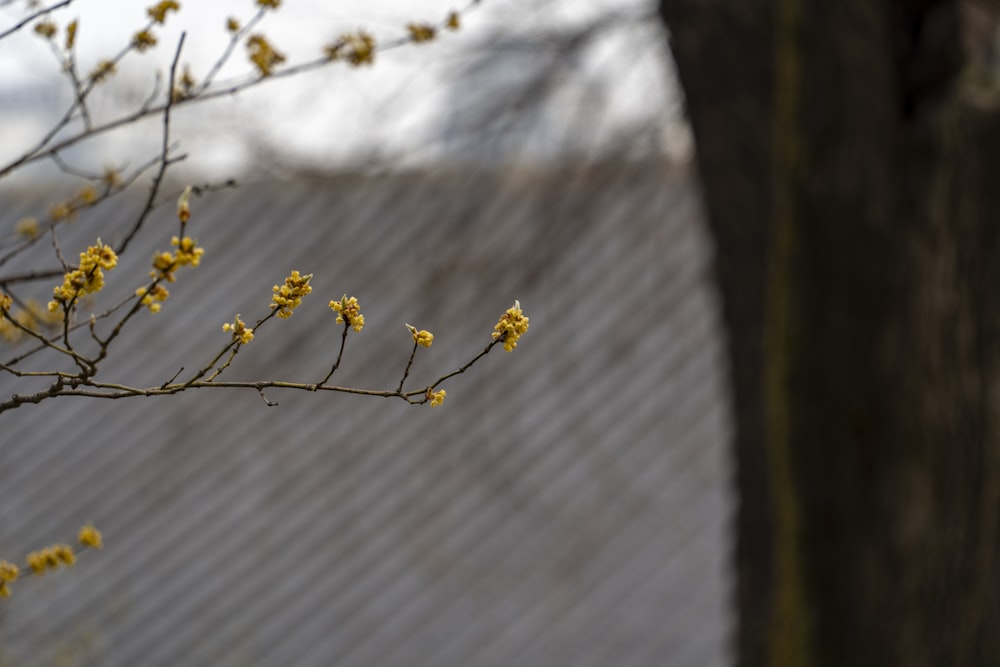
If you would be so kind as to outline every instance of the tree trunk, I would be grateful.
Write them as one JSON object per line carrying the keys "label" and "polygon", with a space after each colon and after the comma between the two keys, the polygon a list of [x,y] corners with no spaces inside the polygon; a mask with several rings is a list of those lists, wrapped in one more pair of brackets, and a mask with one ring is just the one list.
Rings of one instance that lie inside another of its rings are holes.
{"label": "tree trunk", "polygon": [[735,446],[741,502],[738,517],[738,657],[742,666],[1000,665],[1000,555],[1000,120],[987,66],[968,19],[992,23],[992,8],[931,0],[738,0],[660,0],[695,136],[700,173],[717,250],[717,272],[728,327],[737,432]]}

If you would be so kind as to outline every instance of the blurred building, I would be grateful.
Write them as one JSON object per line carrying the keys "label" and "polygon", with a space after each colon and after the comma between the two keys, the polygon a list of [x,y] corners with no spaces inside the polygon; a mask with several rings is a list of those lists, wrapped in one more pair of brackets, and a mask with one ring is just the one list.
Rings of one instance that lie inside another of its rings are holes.
{"label": "blurred building", "polygon": [[[190,231],[207,250],[200,268],[181,271],[161,314],[140,313],[100,371],[103,380],[153,386],[205,363],[229,338],[220,328],[238,312],[250,323],[267,313],[271,290],[292,269],[314,273],[314,291],[288,321],[271,320],[222,377],[319,381],[334,360],[341,332],[325,302],[346,292],[359,298],[368,323],[350,338],[335,384],[394,390],[412,347],[404,321],[435,332],[434,347],[419,350],[408,387],[418,387],[467,361],[486,345],[497,317],[518,298],[532,322],[514,353],[495,350],[445,386],[448,399],[438,408],[339,394],[268,390],[269,408],[253,390],[201,390],[158,399],[58,399],[0,414],[0,557],[12,559],[52,542],[65,541],[90,519],[105,532],[106,549],[83,554],[75,568],[17,582],[12,597],[0,601],[0,665],[14,665],[519,666],[714,666],[728,663],[732,491],[725,445],[728,431],[719,319],[709,276],[710,253],[692,178],[685,168],[649,161],[577,168],[355,175],[256,183],[193,200]],[[106,295],[114,302],[143,284],[153,250],[167,249],[177,223],[169,200],[147,223],[107,280]],[[136,197],[84,212],[61,232],[60,243],[70,258],[99,235],[109,243],[121,238],[142,206]],[[8,241],[16,219],[45,213],[53,192],[4,191],[0,233]],[[4,273],[57,265],[47,243],[3,266]],[[24,390],[22,382],[0,374],[1,397]],[[47,300],[52,283],[35,284],[37,298]],[[21,348],[6,346],[0,356],[5,362]],[[22,366],[45,368],[41,354]]]}

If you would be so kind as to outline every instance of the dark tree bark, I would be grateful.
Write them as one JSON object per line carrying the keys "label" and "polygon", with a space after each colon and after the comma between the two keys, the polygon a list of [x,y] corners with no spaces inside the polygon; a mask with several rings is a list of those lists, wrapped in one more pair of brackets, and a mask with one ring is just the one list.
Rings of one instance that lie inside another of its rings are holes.
{"label": "dark tree bark", "polygon": [[990,69],[996,7],[931,0],[660,0],[697,144],[698,163],[717,252],[717,271],[729,333],[737,433],[735,446],[741,502],[738,517],[738,656],[743,666],[1000,665],[1000,530],[1000,103]]}

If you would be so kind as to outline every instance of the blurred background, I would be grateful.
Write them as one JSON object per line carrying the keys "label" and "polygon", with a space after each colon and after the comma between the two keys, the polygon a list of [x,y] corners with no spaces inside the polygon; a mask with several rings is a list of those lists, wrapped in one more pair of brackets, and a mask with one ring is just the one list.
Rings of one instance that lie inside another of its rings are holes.
{"label": "blurred background", "polygon": [[[558,0],[475,3],[463,16],[463,28],[427,44],[383,53],[373,68],[330,67],[176,111],[173,125],[189,156],[182,167],[198,175],[224,170],[265,175],[297,169],[325,170],[369,164],[388,169],[459,161],[477,165],[593,158],[600,155],[688,157],[691,147],[673,69],[652,4],[646,0],[607,0],[581,5]],[[156,31],[159,46],[126,59],[95,101],[94,117],[111,117],[124,108],[137,108],[156,87],[156,73],[165,78],[181,31],[188,32],[181,61],[190,64],[194,80],[201,80],[229,43],[224,21],[232,15],[245,24],[254,13],[254,3],[247,1],[187,4]],[[448,12],[463,7],[435,0],[408,2],[381,0],[350,9],[315,0],[287,1],[258,27],[290,63],[313,59],[342,33],[364,28],[384,43],[404,35],[407,22],[441,22]],[[47,43],[28,29],[6,39],[0,69],[4,84],[4,152],[12,154],[53,125],[73,98]],[[79,16],[78,46],[80,69],[85,72],[129,39],[147,21],[144,4],[123,5],[99,0],[79,0],[53,16],[64,23]],[[80,147],[80,157],[113,162],[141,147],[154,154],[159,142],[159,119],[153,118],[96,138]],[[247,74],[249,66],[242,44],[219,76],[223,81]],[[10,1],[2,8],[11,24],[22,15],[24,3]]]}
{"label": "blurred background", "polygon": [[[498,316],[518,298],[532,324],[513,354],[497,349],[451,383],[440,409],[341,395],[268,392],[269,408],[255,392],[209,391],[164,398],[109,401],[58,399],[0,414],[0,557],[11,559],[70,536],[87,520],[105,531],[105,551],[85,554],[73,569],[19,582],[0,606],[0,665],[729,665],[733,489],[726,446],[730,428],[717,299],[710,280],[711,250],[690,162],[691,141],[663,35],[650,2],[483,2],[464,15],[461,31],[380,53],[373,68],[332,66],[175,111],[171,137],[188,157],[171,170],[162,201],[107,281],[107,304],[133,292],[177,228],[173,204],[183,184],[239,180],[241,186],[193,198],[190,231],[207,250],[201,267],[179,275],[161,314],[140,316],[100,371],[106,380],[153,386],[206,361],[227,339],[220,326],[239,312],[248,322],[266,315],[271,288],[293,269],[314,273],[314,292],[290,320],[271,322],[225,373],[232,379],[318,380],[333,361],[340,335],[325,302],[346,292],[359,297],[368,324],[349,340],[337,384],[394,389],[411,347],[404,321],[435,332],[434,347],[418,352],[409,387],[420,387],[481,351]],[[140,164],[158,155],[162,118],[154,117],[79,144],[61,155],[67,165],[39,162],[0,180],[0,241],[11,248],[19,219],[39,217],[82,185],[72,172]],[[182,58],[197,80],[226,47],[225,17],[249,18],[255,7],[248,1],[187,4],[167,21],[156,50],[130,56],[94,100],[94,117],[112,118],[141,105],[167,70],[181,29],[189,31]],[[16,159],[56,122],[73,98],[45,41],[29,30],[0,41],[0,164]],[[436,2],[372,2],[359,9],[288,0],[258,27],[291,63],[310,59],[340,34],[363,26],[383,42],[401,36],[408,21],[440,21],[454,6]],[[52,17],[61,26],[78,16],[80,70],[88,70],[145,23],[142,5],[78,0]],[[99,237],[112,244],[130,230],[149,185],[145,177],[127,195],[80,213],[59,235],[63,251],[71,257]],[[2,265],[0,278],[55,265],[50,245],[40,243]],[[21,285],[19,297],[48,301],[52,280]],[[24,15],[24,2],[0,4],[0,31]],[[221,79],[250,71],[242,45]],[[17,355],[25,341],[0,341],[3,361]],[[24,392],[25,383],[4,375],[0,393]],[[37,354],[31,368],[58,362]]]}

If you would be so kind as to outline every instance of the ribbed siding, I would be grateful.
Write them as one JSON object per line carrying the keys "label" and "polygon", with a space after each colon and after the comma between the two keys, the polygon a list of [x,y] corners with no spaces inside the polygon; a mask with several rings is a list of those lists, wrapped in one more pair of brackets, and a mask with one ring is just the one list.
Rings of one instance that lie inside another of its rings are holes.
{"label": "ribbed siding", "polygon": [[[254,392],[200,391],[169,398],[114,401],[59,399],[0,416],[0,556],[9,558],[73,534],[80,523],[93,519],[106,533],[107,549],[84,557],[74,570],[20,583],[0,606],[0,654],[15,664],[45,664],[60,650],[94,665],[457,665],[723,665],[728,654],[729,465],[720,327],[708,273],[709,252],[691,179],[683,170],[646,163],[561,171],[414,174],[255,184],[193,201],[192,233],[208,249],[201,268],[181,271],[162,313],[143,317],[113,352],[105,378],[161,383],[183,365],[193,369],[226,340],[220,325],[239,311],[248,322],[266,313],[270,287],[293,268],[316,274],[313,293],[289,321],[272,322],[240,355],[224,377],[319,380],[332,362],[339,338],[325,301],[346,292],[359,296],[368,322],[362,335],[351,335],[337,382],[394,389],[409,351],[403,320],[435,332],[435,346],[419,352],[410,382],[417,386],[481,350],[498,315],[518,297],[533,325],[513,355],[497,350],[447,385],[448,399],[439,410],[348,396],[269,391],[281,406],[268,409]],[[175,233],[169,205],[155,215],[107,281],[110,294],[128,294],[146,273],[150,255]],[[60,237],[71,257],[96,236],[96,221],[83,216]],[[4,228],[46,201],[7,193]],[[128,208],[120,205],[108,224],[126,228]],[[16,391],[9,378],[0,377],[0,393]]]}

